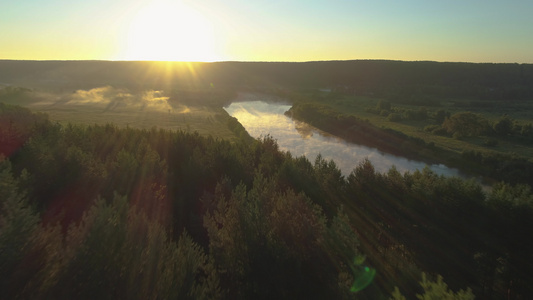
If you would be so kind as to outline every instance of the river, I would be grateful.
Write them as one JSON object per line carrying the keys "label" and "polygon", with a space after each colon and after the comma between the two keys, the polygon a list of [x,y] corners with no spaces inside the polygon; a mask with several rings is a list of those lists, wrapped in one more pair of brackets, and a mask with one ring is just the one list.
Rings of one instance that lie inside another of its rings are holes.
{"label": "river", "polygon": [[[246,101],[245,97],[240,97],[241,99],[224,108],[231,116],[237,118],[251,136],[256,138],[269,135],[276,140],[281,150],[290,151],[293,156],[300,156],[305,155],[312,163],[319,153],[326,159],[333,159],[343,175],[347,176],[358,164],[367,157],[378,172],[386,172],[394,165],[400,173],[424,169],[426,163],[384,153],[377,149],[347,142],[300,121],[296,121],[283,114],[291,108],[290,104],[275,102],[269,102],[257,100]],[[440,164],[428,166],[432,171],[440,175],[451,176],[462,176],[459,170]]]}

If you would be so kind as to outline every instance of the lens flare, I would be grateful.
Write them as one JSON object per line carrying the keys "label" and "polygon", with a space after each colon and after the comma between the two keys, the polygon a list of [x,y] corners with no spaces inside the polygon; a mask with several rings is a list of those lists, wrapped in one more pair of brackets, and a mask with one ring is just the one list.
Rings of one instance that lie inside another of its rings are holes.
{"label": "lens flare", "polygon": [[362,265],[364,258],[356,257],[353,264],[352,271],[354,275],[354,281],[350,289],[351,293],[355,293],[360,291],[367,287],[373,280],[376,274],[376,270],[367,266]]}

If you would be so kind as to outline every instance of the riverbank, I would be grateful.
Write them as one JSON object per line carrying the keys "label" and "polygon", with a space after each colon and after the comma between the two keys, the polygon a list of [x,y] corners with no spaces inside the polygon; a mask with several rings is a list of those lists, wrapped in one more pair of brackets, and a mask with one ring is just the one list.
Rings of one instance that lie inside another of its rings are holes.
{"label": "riverbank", "polygon": [[385,152],[406,157],[412,159],[420,160],[430,164],[438,163],[459,169],[464,172],[474,176],[480,176],[489,182],[502,181],[514,184],[521,183],[532,185],[533,171],[533,164],[521,157],[515,157],[498,154],[489,154],[472,151],[453,152],[439,147],[432,143],[428,143],[420,138],[411,137],[395,130],[378,128],[369,122],[360,119],[352,115],[347,115],[337,111],[328,106],[314,103],[296,102],[287,113],[290,117],[310,124],[324,131],[348,141],[376,148]]}
{"label": "riverbank", "polygon": [[275,140],[282,151],[289,151],[293,157],[304,157],[313,163],[319,156],[327,161],[332,160],[346,178],[363,162],[367,160],[371,162],[377,172],[386,174],[393,166],[399,173],[413,172],[427,168],[439,175],[450,176],[469,177],[454,168],[449,168],[441,164],[431,164],[402,156],[389,154],[372,147],[351,142],[328,133],[304,122],[298,121],[284,114],[291,108],[292,105],[269,102],[266,97],[265,101],[255,100],[235,102],[225,108],[229,115],[239,123],[252,137],[260,139],[268,135]]}

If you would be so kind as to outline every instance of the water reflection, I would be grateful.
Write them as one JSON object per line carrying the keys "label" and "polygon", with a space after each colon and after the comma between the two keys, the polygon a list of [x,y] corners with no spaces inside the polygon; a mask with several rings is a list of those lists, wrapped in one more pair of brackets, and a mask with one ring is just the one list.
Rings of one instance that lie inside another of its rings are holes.
{"label": "water reflection", "polygon": [[[319,153],[326,159],[333,159],[344,175],[348,175],[363,159],[368,158],[378,172],[387,172],[394,164],[399,172],[413,171],[417,169],[423,169],[426,165],[425,163],[383,153],[376,149],[348,142],[319,130],[305,123],[293,120],[283,114],[292,106],[285,104],[263,102],[265,101],[251,101],[235,102],[224,108],[230,115],[237,118],[251,136],[256,137],[269,135],[276,139],[281,150],[289,151],[295,156],[305,155],[312,163]],[[436,173],[448,176],[460,176],[459,171],[442,165],[430,165],[430,169]]]}
{"label": "water reflection", "polygon": [[[317,131],[317,129],[310,125],[304,122],[293,120],[294,121],[295,129],[302,137],[303,138],[309,138],[313,136],[313,132]],[[327,133],[323,132],[324,135],[328,135]]]}

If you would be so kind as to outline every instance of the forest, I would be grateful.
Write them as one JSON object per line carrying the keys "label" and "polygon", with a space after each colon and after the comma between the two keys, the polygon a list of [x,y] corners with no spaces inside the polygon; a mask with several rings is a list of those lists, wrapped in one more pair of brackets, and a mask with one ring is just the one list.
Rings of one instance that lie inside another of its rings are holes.
{"label": "forest", "polygon": [[[0,283],[5,298],[269,298],[299,298],[394,299],[443,296],[471,299],[526,299],[533,295],[531,286],[533,242],[531,238],[533,193],[528,185],[499,183],[487,195],[476,182],[438,176],[427,170],[401,174],[394,169],[384,174],[377,173],[368,161],[362,163],[345,179],[333,162],[318,157],[314,162],[279,150],[275,141],[269,137],[258,140],[243,138],[235,142],[179,131],[120,128],[113,125],[64,125],[50,121],[46,115],[3,103],[0,107],[1,195],[0,264],[4,274]],[[232,125],[234,132],[244,131],[243,126]]]}
{"label": "forest", "polygon": [[[340,61],[297,63],[247,63],[241,62],[187,63],[82,61],[0,61],[0,273],[0,299],[95,299],[295,299],[533,299],[533,192],[532,129],[533,66],[526,64],[485,64],[389,61]],[[235,99],[238,91],[264,93],[288,100],[293,106],[287,114],[349,141],[354,141],[391,153],[431,163],[444,163],[487,179],[488,189],[477,181],[437,175],[428,169],[401,173],[393,167],[383,174],[366,159],[345,177],[334,162],[319,156],[313,161],[281,150],[273,137],[252,138],[238,121],[221,108]]]}
{"label": "forest", "polygon": [[299,63],[287,62],[225,62],[203,63],[123,61],[30,61],[0,60],[0,83],[9,83],[17,86],[67,89],[72,88],[90,88],[105,85],[120,85],[135,89],[150,87],[156,89],[170,89],[184,87],[206,87],[210,85],[240,88],[275,89],[307,89],[328,88],[365,94],[382,95],[393,93],[404,97],[409,96],[418,89],[433,95],[472,97],[488,100],[501,98],[518,99],[530,99],[533,94],[533,64],[458,63],[452,62],[370,60],[303,62]]}

